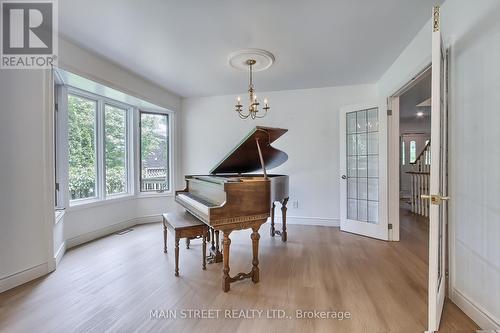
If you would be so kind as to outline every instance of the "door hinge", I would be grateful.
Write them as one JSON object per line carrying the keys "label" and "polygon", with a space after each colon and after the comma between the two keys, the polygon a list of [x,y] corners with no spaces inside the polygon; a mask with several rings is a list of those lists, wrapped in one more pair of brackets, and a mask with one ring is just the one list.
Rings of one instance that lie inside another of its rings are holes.
{"label": "door hinge", "polygon": [[59,191],[59,189],[60,187],[58,182],[56,182],[55,185],[55,190],[58,191]]}
{"label": "door hinge", "polygon": [[58,112],[59,111],[58,104],[59,103],[55,103],[55,111]]}
{"label": "door hinge", "polygon": [[393,224],[388,224],[388,229],[391,230],[393,229]]}
{"label": "door hinge", "polygon": [[392,110],[391,109],[387,109],[387,114],[388,116],[392,116]]}
{"label": "door hinge", "polygon": [[433,32],[441,31],[440,30],[440,7],[441,6],[437,5],[433,7]]}

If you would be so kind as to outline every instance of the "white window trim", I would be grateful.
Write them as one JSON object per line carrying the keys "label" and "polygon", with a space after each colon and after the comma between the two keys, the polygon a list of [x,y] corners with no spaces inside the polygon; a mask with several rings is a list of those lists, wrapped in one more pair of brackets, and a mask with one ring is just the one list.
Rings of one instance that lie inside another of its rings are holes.
{"label": "white window trim", "polygon": [[[174,165],[173,161],[175,145],[174,139],[175,137],[174,128],[173,124],[175,120],[175,113],[167,109],[160,110],[145,108],[139,108],[136,113],[137,121],[133,122],[136,127],[136,145],[135,143],[136,151],[136,167],[137,169],[135,181],[136,185],[135,192],[137,197],[142,198],[152,197],[171,196],[175,195],[174,186]],[[140,185],[141,187],[141,170],[140,141],[141,137],[140,132],[140,112],[164,115],[168,115],[168,174],[168,182],[169,186],[167,191],[159,192],[141,192]]]}
{"label": "white window trim", "polygon": [[[105,123],[105,106],[108,105],[123,109],[126,111],[126,150],[125,155],[127,171],[127,175],[126,190],[123,192],[110,194],[106,194],[105,185],[105,179],[103,186],[104,196],[105,200],[129,196],[134,194],[134,176],[133,149],[133,119],[134,107],[105,97],[104,96],[102,110],[103,114],[102,118]],[[104,127],[103,129],[103,141],[102,139],[103,147],[103,152],[102,156],[104,159],[104,144],[105,138]],[[106,173],[105,166],[105,161],[103,161],[103,177]]]}
{"label": "white window trim", "polygon": [[[173,159],[175,155],[175,112],[160,107],[156,108],[140,108],[71,86],[62,84],[57,86],[58,110],[58,131],[57,144],[59,153],[57,162],[59,166],[58,175],[59,189],[58,193],[59,203],[58,208],[64,208],[68,211],[74,211],[137,198],[171,197],[175,194],[174,177],[175,173]],[[69,144],[67,98],[68,94],[72,94],[97,101],[96,126],[97,133],[96,137],[97,171],[97,197],[70,200],[69,189]],[[157,192],[140,192],[140,135],[139,124],[141,111],[149,113],[163,114],[168,115],[168,138],[169,154],[168,158],[169,180],[169,191]],[[105,135],[103,126],[104,116],[104,108],[106,104],[122,108],[127,110],[127,150],[126,154],[127,164],[127,192],[106,195],[105,184],[105,176],[104,145]]]}

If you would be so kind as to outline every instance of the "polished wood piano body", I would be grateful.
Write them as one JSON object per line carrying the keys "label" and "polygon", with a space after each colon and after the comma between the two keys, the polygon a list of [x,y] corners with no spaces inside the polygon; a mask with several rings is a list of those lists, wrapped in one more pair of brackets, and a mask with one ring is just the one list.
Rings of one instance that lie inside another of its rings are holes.
{"label": "polished wood piano body", "polygon": [[[288,175],[273,175],[267,174],[267,169],[280,165],[288,159],[287,154],[272,147],[271,144],[288,130],[283,129],[263,127],[256,127],[216,166],[212,170],[210,175],[192,175],[186,176],[186,189],[176,192],[175,200],[192,214],[212,228],[212,246],[211,250],[214,262],[222,259],[224,263],[222,289],[228,292],[230,283],[246,278],[251,278],[254,283],[259,282],[258,254],[259,232],[260,227],[271,216],[271,235],[279,234],[286,242],[286,204],[288,200],[289,180]],[[252,270],[248,273],[240,273],[233,277],[229,276],[230,233],[235,230],[248,229],[253,229],[251,236],[253,253]],[[283,228],[280,232],[274,229],[274,209],[276,200],[282,203]],[[223,255],[218,248],[218,231],[223,231]],[[259,170],[263,169],[263,174],[247,174]]]}

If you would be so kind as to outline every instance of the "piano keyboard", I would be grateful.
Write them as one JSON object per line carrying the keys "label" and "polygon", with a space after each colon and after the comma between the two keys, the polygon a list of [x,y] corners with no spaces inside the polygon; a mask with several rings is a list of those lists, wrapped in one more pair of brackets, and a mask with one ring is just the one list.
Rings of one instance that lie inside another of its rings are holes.
{"label": "piano keyboard", "polygon": [[207,215],[208,215],[209,208],[214,207],[218,206],[217,205],[206,200],[196,196],[188,192],[181,194],[178,195],[178,198],[183,201],[190,205],[194,208],[198,209],[201,212]]}

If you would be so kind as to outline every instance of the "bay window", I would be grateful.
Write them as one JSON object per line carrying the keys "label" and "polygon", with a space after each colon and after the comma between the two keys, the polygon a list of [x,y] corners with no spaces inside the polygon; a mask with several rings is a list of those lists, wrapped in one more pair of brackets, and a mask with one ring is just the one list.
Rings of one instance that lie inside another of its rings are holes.
{"label": "bay window", "polygon": [[[62,78],[56,88],[56,122],[57,126],[56,145],[56,162],[57,166],[56,179],[56,196],[59,208],[78,206],[83,207],[88,204],[126,197],[171,194],[171,175],[170,161],[172,152],[170,136],[172,115],[169,111],[134,97],[122,93],[88,80],[84,88],[66,85]],[[63,71],[61,77],[73,78],[77,76]],[[99,95],[104,91],[106,96]]]}

